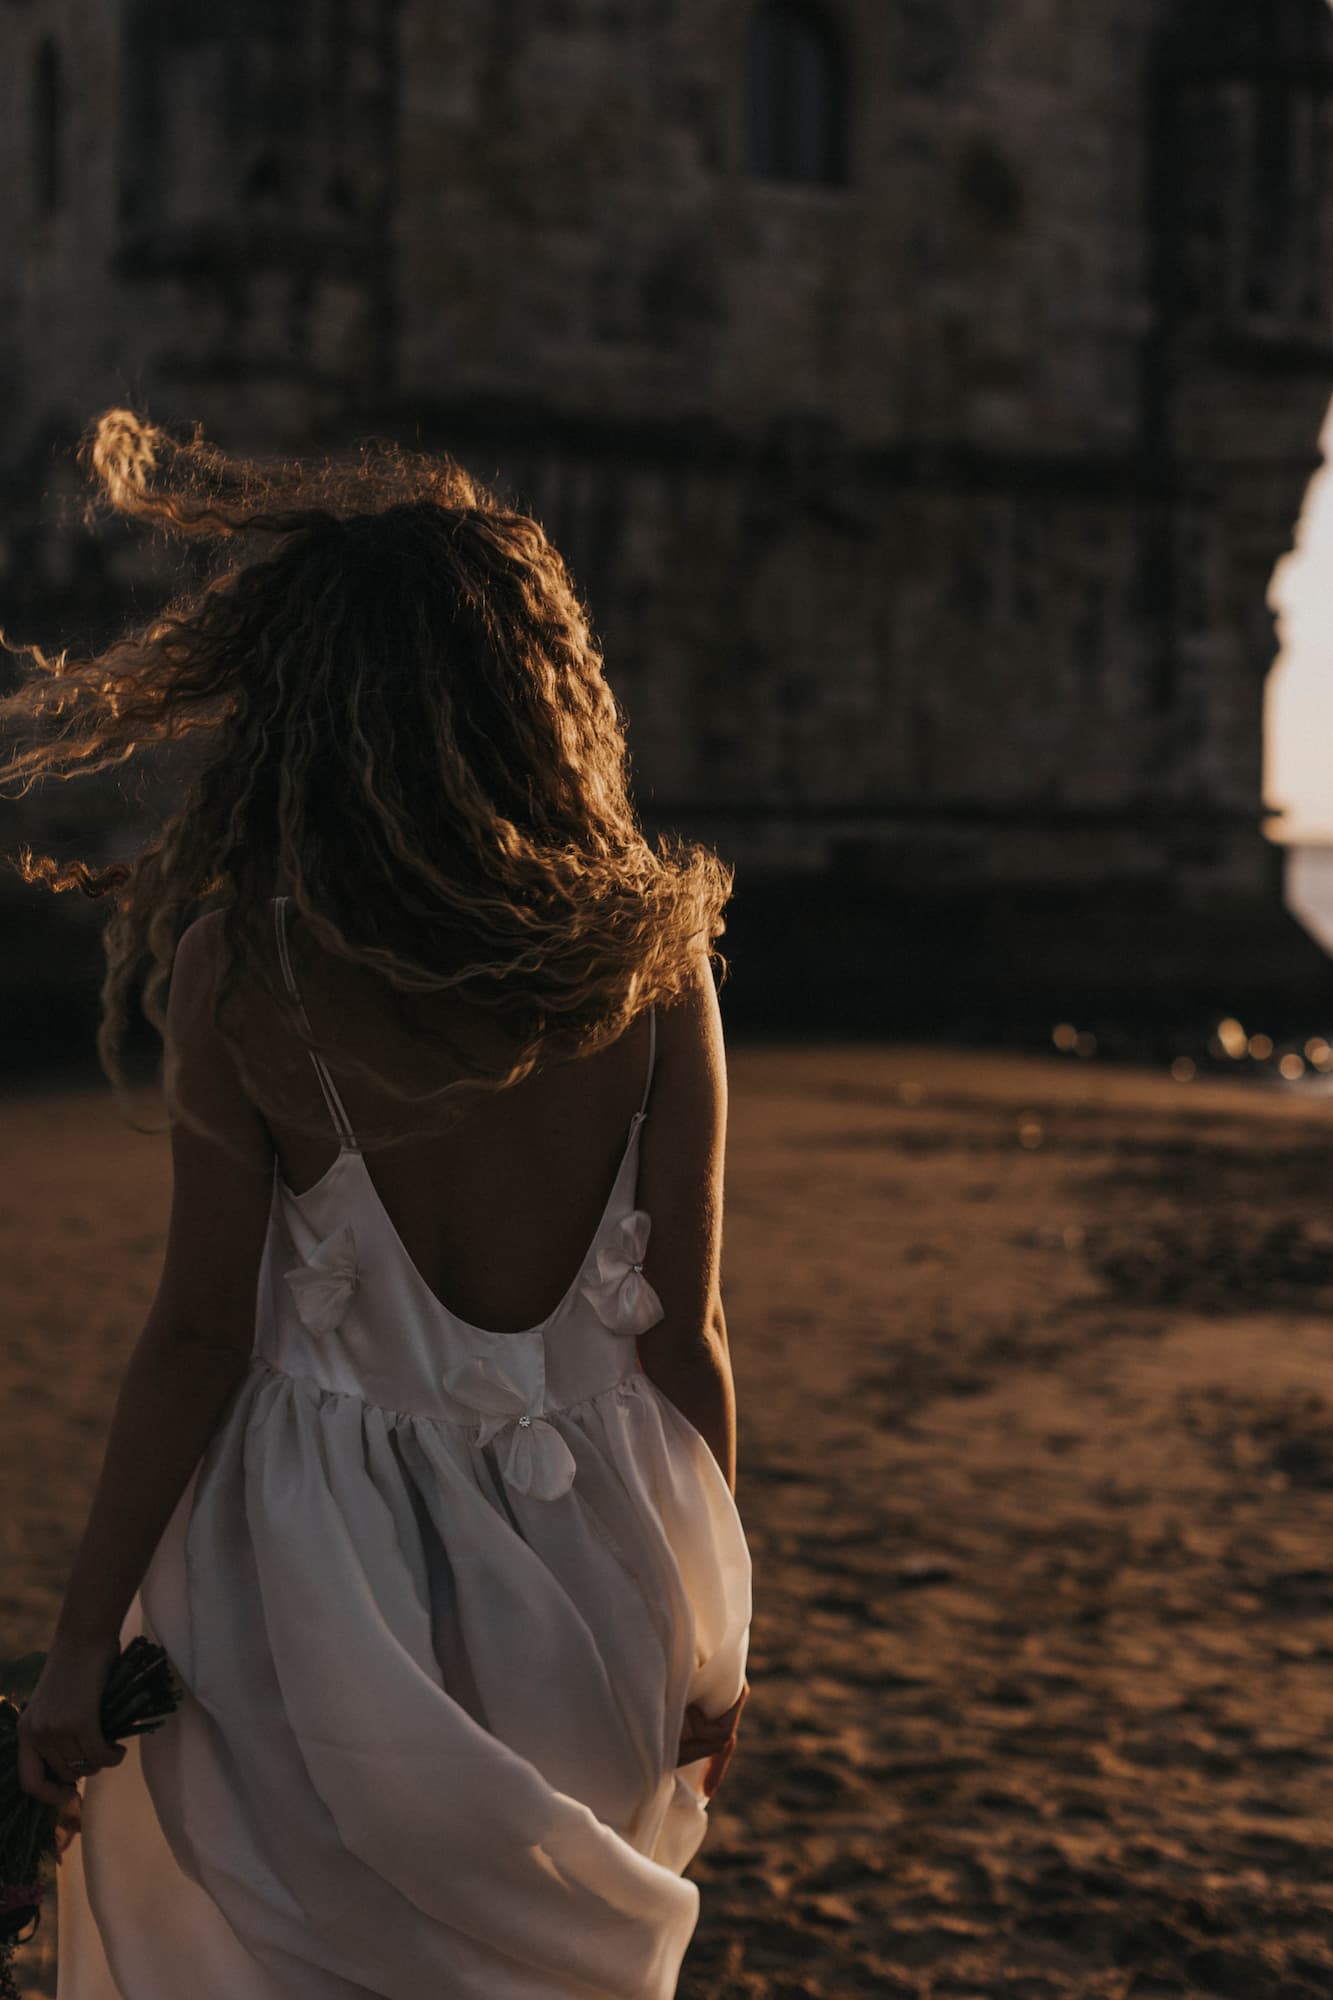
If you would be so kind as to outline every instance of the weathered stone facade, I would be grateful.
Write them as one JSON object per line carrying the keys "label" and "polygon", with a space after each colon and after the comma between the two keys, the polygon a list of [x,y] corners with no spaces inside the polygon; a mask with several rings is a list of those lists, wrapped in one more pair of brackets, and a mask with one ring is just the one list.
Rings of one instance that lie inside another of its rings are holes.
{"label": "weathered stone facade", "polygon": [[324,449],[375,430],[448,447],[542,516],[585,588],[628,710],[645,817],[712,837],[750,882],[805,886],[823,906],[851,881],[862,910],[980,909],[986,900],[1144,894],[1174,908],[1277,908],[1279,855],[1261,835],[1262,688],[1276,648],[1266,586],[1292,536],[1333,380],[1333,18],[1320,0],[698,0],[240,0],[210,9],[160,0],[0,0],[0,147],[7,190],[0,237],[0,467],[9,493],[0,614],[105,603],[107,557],[53,519],[53,450],[107,401],[133,399],[167,422],[198,419],[222,444]]}

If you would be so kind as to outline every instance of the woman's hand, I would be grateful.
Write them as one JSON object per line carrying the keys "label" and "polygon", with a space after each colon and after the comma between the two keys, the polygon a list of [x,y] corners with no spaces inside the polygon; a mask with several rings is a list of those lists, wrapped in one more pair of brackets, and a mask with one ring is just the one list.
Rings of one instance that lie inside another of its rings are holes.
{"label": "woman's hand", "polygon": [[702,1781],[705,1795],[711,1799],[718,1787],[735,1750],[739,1718],[749,1694],[749,1684],[747,1679],[735,1703],[719,1716],[710,1718],[703,1715],[697,1704],[687,1705],[677,1764],[686,1764],[708,1756],[709,1762]]}
{"label": "woman's hand", "polygon": [[19,1784],[26,1793],[56,1807],[66,1807],[80,1777],[122,1761],[126,1750],[105,1740],[98,1715],[107,1677],[120,1651],[117,1637],[96,1641],[54,1639],[32,1697],[22,1709],[17,1727]]}

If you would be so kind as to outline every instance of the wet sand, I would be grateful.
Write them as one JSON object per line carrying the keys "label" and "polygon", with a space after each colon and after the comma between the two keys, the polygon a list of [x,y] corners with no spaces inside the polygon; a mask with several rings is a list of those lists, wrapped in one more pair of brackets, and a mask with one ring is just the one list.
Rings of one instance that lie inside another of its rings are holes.
{"label": "wet sand", "polygon": [[[725,1275],[741,1427],[738,1498],[755,1554],[756,1617],[744,1734],[693,1873],[704,1909],[680,1989],[682,2000],[1161,2000],[1173,1994],[1240,2000],[1325,2000],[1333,1990],[1333,1349],[1333,1098],[1061,1060],[885,1046],[877,1049],[734,1050]],[[13,1443],[0,1462],[0,1654],[44,1646],[89,1494],[114,1387],[155,1285],[169,1191],[164,1142],[126,1131],[106,1097],[77,1092],[0,1105],[0,1245],[10,1289],[4,1387]],[[33,1992],[52,1993],[49,1923],[45,1950],[31,1953]]]}

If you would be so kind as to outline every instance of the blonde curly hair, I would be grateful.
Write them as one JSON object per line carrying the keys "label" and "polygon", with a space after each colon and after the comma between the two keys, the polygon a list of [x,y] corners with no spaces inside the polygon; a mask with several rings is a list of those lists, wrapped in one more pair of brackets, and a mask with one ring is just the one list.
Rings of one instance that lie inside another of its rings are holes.
{"label": "blonde curly hair", "polygon": [[[252,1093],[262,1099],[231,1023],[230,995],[253,979],[307,1039],[271,968],[271,897],[282,887],[322,948],[375,976],[403,1022],[439,993],[491,1014],[513,1038],[514,1061],[496,1071],[448,1044],[462,1073],[437,1092],[507,1088],[547,1061],[591,1053],[617,1039],[641,1010],[679,994],[702,951],[715,961],[733,874],[709,848],[669,835],[648,843],[631,802],[624,716],[603,674],[602,656],[564,563],[536,520],[501,503],[453,460],[371,442],[346,460],[274,462],[223,455],[197,433],[183,442],[121,408],[97,418],[79,449],[99,504],[205,547],[211,569],[157,616],[85,659],[2,642],[19,664],[18,685],[0,699],[1,777],[19,784],[104,771],[156,746],[194,742],[180,801],[132,860],[59,862],[24,847],[16,863],[27,881],[110,899],[98,1053],[105,1073],[120,1086],[133,995],[160,1034],[177,941],[196,914],[221,907],[224,950],[213,1018]],[[409,1095],[368,1062],[347,1058],[397,1098]]]}

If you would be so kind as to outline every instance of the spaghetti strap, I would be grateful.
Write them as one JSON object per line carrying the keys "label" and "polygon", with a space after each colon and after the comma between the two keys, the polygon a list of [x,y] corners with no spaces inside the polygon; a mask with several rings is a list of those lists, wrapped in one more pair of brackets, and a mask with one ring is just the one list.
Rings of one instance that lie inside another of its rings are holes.
{"label": "spaghetti strap", "polygon": [[[324,1058],[311,1046],[308,1051],[315,1069],[326,1104],[341,1144],[346,1150],[359,1151],[355,1135],[342,1100]],[[313,1043],[313,1031],[301,998],[290,959],[286,925],[288,896],[284,895],[274,899],[278,955],[286,990],[295,1002],[304,1030]]]}
{"label": "spaghetti strap", "polygon": [[640,1119],[646,1117],[648,1099],[651,1089],[655,1066],[656,1042],[656,1013],[655,1006],[650,1009],[650,1042],[647,1074],[639,1112]]}

